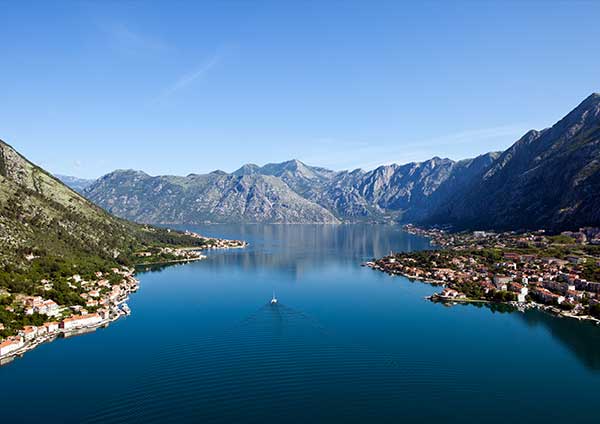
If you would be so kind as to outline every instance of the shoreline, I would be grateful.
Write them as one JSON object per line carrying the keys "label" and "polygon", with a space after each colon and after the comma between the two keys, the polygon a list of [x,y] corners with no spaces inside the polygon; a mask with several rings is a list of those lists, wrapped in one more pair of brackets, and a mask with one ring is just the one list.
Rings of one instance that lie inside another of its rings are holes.
{"label": "shoreline", "polygon": [[461,303],[475,303],[481,301],[515,306],[520,310],[527,308],[536,308],[557,316],[593,322],[600,326],[600,249],[595,249],[594,237],[600,234],[600,228],[587,227],[558,234],[547,234],[545,230],[496,232],[492,231],[472,231],[452,232],[446,229],[434,228],[421,228],[410,223],[402,227],[406,233],[427,238],[432,248],[417,252],[396,252],[361,264],[390,275],[401,275],[412,281],[417,281],[435,286],[444,286],[444,291],[429,296],[430,300]]}
{"label": "shoreline", "polygon": [[6,355],[0,357],[0,366],[13,361],[14,359],[23,357],[28,352],[43,344],[50,343],[60,338],[68,338],[86,334],[93,332],[99,328],[107,328],[111,323],[116,321],[127,314],[123,313],[120,316],[103,320],[97,324],[75,328],[68,330],[59,330],[51,334],[38,337],[26,343],[20,348]]}
{"label": "shoreline", "polygon": [[[110,324],[132,313],[126,302],[129,300],[129,295],[138,291],[140,286],[140,280],[134,277],[136,274],[136,270],[145,266],[164,265],[179,263],[187,263],[204,260],[208,258],[205,254],[200,256],[181,259],[176,259],[146,263],[134,264],[130,276],[132,284],[131,287],[122,292],[120,296],[112,300],[111,304],[107,306],[108,310],[108,315],[93,323],[76,326],[67,329],[59,327],[51,332],[38,335],[29,340],[25,340],[21,335],[23,345],[3,355],[0,355],[0,366],[6,365],[13,362],[17,358],[21,358],[28,352],[33,350],[43,344],[50,343],[60,338],[67,338],[90,333],[95,331],[99,328],[108,328]],[[177,249],[188,251],[217,250],[221,250],[247,247],[248,243],[244,242],[240,245],[224,246],[216,246],[209,249],[200,249],[196,247],[192,247]],[[127,281],[126,277],[123,281]]]}
{"label": "shoreline", "polygon": [[[185,263],[199,261],[208,259],[208,255],[199,255],[201,256],[180,259],[176,259],[159,261],[133,264],[133,267],[138,268],[146,266],[159,265],[164,265],[180,263]],[[179,248],[177,249],[186,252],[200,252],[212,250],[218,250],[241,249],[246,248],[249,244],[245,242],[240,245],[225,246],[221,246],[202,248],[193,247]]]}
{"label": "shoreline", "polygon": [[201,256],[203,257],[192,258],[172,260],[169,260],[153,262],[142,263],[134,264],[133,267],[138,268],[146,266],[157,265],[163,265],[179,263],[185,263],[199,261],[207,259],[207,256]]}
{"label": "shoreline", "polygon": [[[590,315],[575,315],[551,305],[546,305],[531,301],[526,303],[512,302],[503,302],[484,299],[456,298],[443,298],[437,293],[432,294],[423,298],[434,303],[461,303],[465,304],[472,303],[481,303],[505,305],[514,307],[517,311],[521,312],[525,309],[536,309],[558,318],[568,318],[580,321],[588,321],[600,326],[600,319],[594,317]],[[415,281],[436,287],[436,286],[447,287],[446,282],[439,280],[428,279],[399,272],[392,272],[383,268],[375,263],[370,261],[361,264],[361,266],[370,268],[375,271],[383,272],[391,276],[401,276],[406,278],[410,281]]]}
{"label": "shoreline", "polygon": [[60,328],[50,333],[39,335],[30,340],[24,342],[23,346],[7,354],[0,356],[0,366],[11,363],[14,359],[23,357],[28,352],[33,350],[43,344],[50,343],[60,338],[68,338],[93,332],[99,328],[107,328],[112,323],[125,316],[131,315],[127,312],[128,308],[126,302],[129,298],[129,294],[137,292],[139,285],[139,280],[136,279],[137,284],[134,290],[128,292],[121,298],[116,300],[110,309],[110,315],[96,323],[74,327],[69,329]]}

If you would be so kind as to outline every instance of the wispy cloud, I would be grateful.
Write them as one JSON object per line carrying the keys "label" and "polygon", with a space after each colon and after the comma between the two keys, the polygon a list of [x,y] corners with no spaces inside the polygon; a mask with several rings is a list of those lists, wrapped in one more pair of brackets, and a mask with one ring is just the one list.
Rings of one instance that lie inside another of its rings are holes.
{"label": "wispy cloud", "polygon": [[163,93],[161,97],[168,97],[181,90],[187,87],[196,81],[202,78],[214,67],[220,62],[221,58],[221,54],[215,54],[196,69],[192,72],[184,75],[180,77],[177,81],[167,88]]}
{"label": "wispy cloud", "polygon": [[164,51],[168,49],[167,43],[156,37],[136,31],[123,24],[119,23],[120,24],[102,25],[101,28],[107,36],[113,48],[126,53],[153,52]]}
{"label": "wispy cloud", "polygon": [[443,146],[461,144],[466,144],[477,143],[486,140],[504,137],[513,137],[522,135],[524,130],[523,129],[527,127],[522,124],[515,125],[510,125],[479,129],[468,130],[456,133],[444,135],[412,143],[408,145],[424,147],[425,146]]}
{"label": "wispy cloud", "polygon": [[489,150],[500,150],[515,141],[531,127],[523,124],[510,125],[478,129],[474,129],[418,140],[411,140],[395,142],[392,147],[390,142],[383,143],[360,141],[347,141],[331,139],[321,139],[313,143],[310,156],[304,158],[307,163],[324,166],[334,169],[352,169],[356,168],[371,169],[381,165],[396,163],[401,164],[416,161],[423,161],[435,156],[448,156],[454,159],[463,159],[485,153]]}

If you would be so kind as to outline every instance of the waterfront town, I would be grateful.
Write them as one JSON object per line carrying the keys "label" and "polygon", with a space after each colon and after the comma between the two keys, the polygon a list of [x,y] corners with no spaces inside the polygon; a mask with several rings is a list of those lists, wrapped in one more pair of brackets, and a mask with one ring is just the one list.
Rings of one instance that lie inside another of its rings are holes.
{"label": "waterfront town", "polygon": [[479,231],[464,233],[453,233],[440,229],[422,229],[408,224],[404,229],[409,233],[430,238],[433,249],[415,252],[393,253],[383,258],[364,263],[373,269],[444,287],[442,291],[429,297],[433,301],[452,302],[497,302],[508,303],[520,308],[535,307],[563,316],[600,323],[600,229],[588,227],[555,235],[547,235],[543,230],[523,233],[512,232],[502,233]]}
{"label": "waterfront town", "polygon": [[[45,342],[53,341],[58,337],[67,337],[93,331],[131,313],[127,303],[130,294],[138,291],[139,281],[134,277],[136,268],[124,267],[116,267],[106,271],[97,271],[90,275],[74,274],[61,281],[40,280],[36,289],[37,295],[25,295],[0,289],[0,330],[0,366]],[[201,260],[206,258],[199,249],[161,247],[152,250],[137,253],[138,265],[175,263]],[[225,249],[246,247],[245,241],[205,238],[207,242],[207,249]],[[66,290],[73,294],[64,306],[51,298],[57,291],[58,287],[66,285]],[[193,237],[204,238],[196,234],[186,232]]]}
{"label": "waterfront town", "polygon": [[[8,305],[3,306],[4,310],[16,316],[25,316],[25,321],[33,324],[24,326],[16,334],[5,337],[0,343],[0,360],[20,354],[37,346],[42,343],[53,340],[60,335],[69,335],[86,330],[90,331],[96,328],[107,324],[130,312],[126,302],[130,293],[136,292],[140,284],[134,277],[134,268],[114,268],[108,273],[99,271],[94,274],[94,278],[86,279],[76,273],[67,279],[68,286],[79,294],[81,304],[68,306],[60,305],[52,299],[46,298],[42,295],[30,296],[19,294],[12,295],[6,292],[0,293],[0,298],[9,299]],[[43,279],[40,283],[42,293],[52,291],[55,283]],[[0,330],[5,330],[4,324],[0,324]]]}

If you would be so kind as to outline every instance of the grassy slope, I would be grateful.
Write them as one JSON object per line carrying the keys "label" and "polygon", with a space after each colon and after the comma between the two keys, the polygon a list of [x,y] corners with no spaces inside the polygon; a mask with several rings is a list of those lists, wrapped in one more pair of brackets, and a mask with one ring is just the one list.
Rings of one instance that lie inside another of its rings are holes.
{"label": "grassy slope", "polygon": [[[0,141],[0,286],[15,291],[31,293],[41,278],[56,277],[75,272],[83,273],[118,265],[130,265],[133,261],[135,252],[154,246],[178,245],[202,246],[207,240],[196,239],[177,232],[131,223],[112,216],[67,187],[48,173],[28,161],[8,145]],[[29,252],[40,257],[30,261],[24,259]]]}

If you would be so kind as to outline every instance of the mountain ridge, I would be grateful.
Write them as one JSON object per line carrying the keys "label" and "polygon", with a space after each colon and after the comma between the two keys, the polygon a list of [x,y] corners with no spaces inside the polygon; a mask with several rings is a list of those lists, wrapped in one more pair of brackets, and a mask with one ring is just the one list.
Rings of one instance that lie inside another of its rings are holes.
{"label": "mountain ridge", "polygon": [[491,167],[478,178],[473,179],[467,186],[457,192],[427,219],[426,223],[446,223],[458,228],[533,229],[538,227],[557,230],[589,225],[600,225],[600,162],[600,94],[595,92],[550,128],[539,131],[531,130],[500,155]]}
{"label": "mountain ridge", "polygon": [[[191,174],[186,177],[168,176],[151,177],[156,184],[174,184],[173,191],[208,195],[213,204],[203,209],[197,208],[192,220],[186,211],[194,210],[194,203],[170,194],[159,196],[151,190],[165,191],[157,186],[138,187],[135,199],[130,199],[122,189],[116,198],[110,192],[116,188],[96,181],[83,193],[95,202],[120,216],[144,222],[173,223],[230,222],[325,223],[349,222],[412,222],[429,225],[445,224],[460,228],[503,229],[545,227],[554,229],[583,224],[600,224],[594,210],[596,203],[590,198],[599,192],[596,186],[600,111],[600,94],[594,92],[554,125],[543,130],[530,130],[505,151],[485,153],[473,158],[456,161],[436,156],[421,162],[384,165],[368,171],[360,169],[337,171],[308,165],[297,159],[260,166],[252,163],[245,164],[230,174],[219,170],[204,175]],[[148,175],[140,171],[130,170],[107,174],[116,184],[128,186]],[[157,209],[169,197],[168,207],[176,209],[166,214]],[[560,177],[558,170],[568,171],[570,176],[565,179]],[[234,189],[239,182],[235,178],[243,178],[239,193]],[[511,212],[507,214],[503,205],[508,205]],[[533,199],[530,205],[524,204]]]}
{"label": "mountain ridge", "polygon": [[170,176],[151,176],[135,171],[119,172],[106,174],[84,192],[89,198],[115,214],[142,222],[167,224],[215,222],[236,222],[240,220],[247,222],[280,222],[299,223],[307,221],[322,223],[338,223],[337,219],[327,210],[306,200],[292,190],[282,180],[270,175],[238,175],[212,172],[204,175],[191,174],[186,177]]}
{"label": "mountain ridge", "polygon": [[[229,174],[222,171],[214,171],[207,174],[190,174],[184,177],[171,175],[153,176],[137,170],[117,170],[100,178],[84,191],[84,195],[117,216],[145,223],[176,224],[196,224],[204,222],[291,223],[387,222],[397,220],[413,204],[424,203],[451,174],[454,167],[462,168],[473,159],[458,162],[445,158],[435,157],[427,161],[405,164],[382,165],[370,171],[359,169],[348,171],[335,171],[308,165],[298,160],[263,165],[246,164]],[[244,201],[233,188],[236,187],[248,195]],[[196,203],[207,203],[204,208],[198,208]],[[246,205],[253,199],[254,205]],[[251,197],[250,192],[260,198]],[[182,209],[174,210],[175,205]]]}

